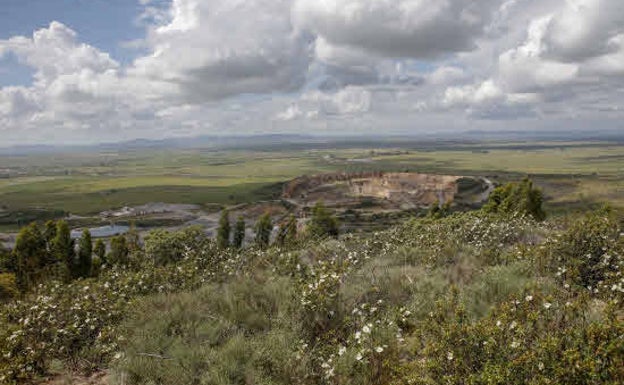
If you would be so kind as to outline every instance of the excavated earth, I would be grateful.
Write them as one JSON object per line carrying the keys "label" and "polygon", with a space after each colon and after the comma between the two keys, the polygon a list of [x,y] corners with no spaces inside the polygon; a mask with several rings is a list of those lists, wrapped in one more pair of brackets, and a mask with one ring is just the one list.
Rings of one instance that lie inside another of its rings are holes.
{"label": "excavated earth", "polygon": [[284,186],[283,198],[298,206],[309,206],[320,200],[324,201],[327,206],[344,208],[373,207],[384,210],[401,210],[428,207],[435,203],[475,204],[479,203],[491,188],[491,183],[487,179],[461,176],[438,175],[415,173],[386,173],[376,172],[352,174],[340,173],[311,176],[304,176],[293,180]]}

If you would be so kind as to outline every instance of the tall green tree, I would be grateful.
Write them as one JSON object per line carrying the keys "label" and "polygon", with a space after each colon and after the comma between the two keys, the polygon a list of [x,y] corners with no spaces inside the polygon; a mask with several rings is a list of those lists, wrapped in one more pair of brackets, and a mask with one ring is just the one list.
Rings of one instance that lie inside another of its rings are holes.
{"label": "tall green tree", "polygon": [[337,218],[327,209],[322,201],[317,202],[312,210],[312,216],[309,224],[308,225],[308,231],[311,236],[320,238],[325,237],[338,237],[339,233],[339,224]]}
{"label": "tall green tree", "polygon": [[239,216],[235,225],[233,237],[233,247],[237,249],[241,249],[243,245],[245,236],[245,232],[246,226],[244,218],[241,216]]}
{"label": "tall green tree", "polygon": [[276,242],[279,246],[284,246],[288,244],[292,244],[296,240],[297,232],[297,221],[295,216],[291,215],[286,222],[281,224],[277,235]]}
{"label": "tall green tree", "polygon": [[45,240],[47,252],[50,257],[54,258],[53,243],[54,239],[56,236],[56,226],[57,226],[56,222],[52,220],[48,220],[44,225],[43,236]]}
{"label": "tall green tree", "polygon": [[18,234],[13,252],[16,277],[16,286],[22,292],[27,291],[37,280],[40,270],[44,267],[46,260],[46,247],[45,240],[37,224],[32,222],[31,224],[22,228]]}
{"label": "tall green tree", "polygon": [[268,248],[270,242],[270,238],[273,226],[269,213],[265,213],[265,214],[261,216],[255,226],[255,233],[256,231],[255,239],[255,243],[260,249],[264,249]]}
{"label": "tall green tree", "polygon": [[126,240],[128,249],[130,253],[138,252],[141,248],[140,240],[140,236],[137,229],[136,230],[136,225],[134,221],[131,221],[128,232],[125,235]]}
{"label": "tall green tree", "polygon": [[228,248],[230,244],[230,238],[231,228],[229,218],[229,213],[227,210],[223,210],[220,217],[219,226],[217,232],[217,246],[222,249]]}
{"label": "tall green tree", "polygon": [[112,237],[110,245],[110,251],[106,259],[110,264],[117,265],[127,265],[129,262],[129,250],[126,238],[122,235]]}
{"label": "tall green tree", "polygon": [[62,220],[57,222],[56,233],[52,243],[52,247],[56,260],[60,261],[64,265],[65,275],[65,280],[68,281],[79,276],[78,266],[75,259],[75,245],[74,241],[71,237],[71,231],[66,221]]}
{"label": "tall green tree", "polygon": [[100,239],[98,239],[95,244],[94,251],[95,255],[97,256],[101,263],[107,263],[106,258],[106,246],[104,242]]}
{"label": "tall green tree", "polygon": [[78,272],[80,277],[85,278],[89,277],[91,275],[92,265],[92,259],[93,249],[91,233],[88,229],[84,229],[81,237],[79,242],[78,259]]}

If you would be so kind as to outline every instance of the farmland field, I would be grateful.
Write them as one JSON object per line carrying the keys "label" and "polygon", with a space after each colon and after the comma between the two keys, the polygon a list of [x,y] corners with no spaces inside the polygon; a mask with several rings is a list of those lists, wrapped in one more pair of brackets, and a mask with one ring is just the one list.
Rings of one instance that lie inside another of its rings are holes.
{"label": "farmland field", "polygon": [[486,176],[497,183],[529,175],[544,188],[550,210],[582,208],[607,202],[617,207],[624,207],[624,144],[604,142],[492,142],[488,143],[443,143],[435,146],[412,143],[379,149],[375,143],[349,148],[344,147],[316,149],[312,145],[303,149],[285,145],[266,151],[262,149],[232,150],[198,150],[184,149],[163,151],[144,149],[132,151],[80,153],[0,157],[0,201],[1,225],[5,228],[12,228],[27,220],[71,214],[82,216],[94,215],[105,210],[153,202],[227,205],[273,199],[279,195],[282,183],[301,175],[331,172],[380,171],[397,171]]}

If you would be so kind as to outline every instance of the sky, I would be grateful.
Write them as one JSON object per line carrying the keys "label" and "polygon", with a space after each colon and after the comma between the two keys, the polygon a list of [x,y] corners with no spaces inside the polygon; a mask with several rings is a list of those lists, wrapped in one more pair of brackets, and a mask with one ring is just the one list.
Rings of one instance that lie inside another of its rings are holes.
{"label": "sky", "polygon": [[135,0],[0,0],[0,146],[23,144],[75,144],[202,135],[237,135],[271,133],[342,135],[431,133],[476,130],[622,130],[624,119],[624,0]]}

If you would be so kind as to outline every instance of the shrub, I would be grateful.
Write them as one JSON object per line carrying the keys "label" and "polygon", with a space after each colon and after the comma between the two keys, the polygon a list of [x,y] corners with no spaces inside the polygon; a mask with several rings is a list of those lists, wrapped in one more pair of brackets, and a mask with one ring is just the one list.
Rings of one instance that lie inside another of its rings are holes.
{"label": "shrub", "polygon": [[455,290],[415,331],[416,339],[413,348],[415,355],[408,366],[405,383],[418,384],[551,384],[614,384],[624,382],[624,345],[618,340],[624,331],[624,324],[618,321],[615,311],[607,310],[599,321],[593,322],[587,319],[583,310],[587,305],[586,298],[582,297],[567,302],[555,297],[545,296],[538,292],[525,292],[524,296],[503,303],[487,317],[474,321],[469,319]]}
{"label": "shrub", "polygon": [[318,201],[312,210],[312,216],[308,226],[308,234],[314,237],[320,238],[327,237],[337,237],[339,234],[339,226],[338,221],[325,206],[322,201]]}
{"label": "shrub", "polygon": [[255,226],[255,233],[256,231],[255,240],[255,244],[261,249],[265,249],[269,246],[271,234],[273,229],[273,225],[269,213],[265,213],[265,214],[261,216]]}
{"label": "shrub", "polygon": [[530,179],[526,178],[521,182],[517,183],[513,182],[497,188],[492,192],[489,198],[488,203],[484,206],[484,210],[488,212],[498,213],[528,215],[537,220],[544,220],[546,215],[542,207],[543,201],[543,196],[541,190],[535,187]]}
{"label": "shrub", "polygon": [[91,276],[92,271],[93,255],[93,247],[92,243],[91,234],[89,230],[85,228],[79,241],[78,257],[78,261],[77,272],[79,277],[84,278]]}
{"label": "shrub", "polygon": [[16,270],[16,262],[14,256],[10,250],[5,249],[0,246],[0,273],[14,273]]}
{"label": "shrub", "polygon": [[199,249],[209,241],[201,227],[191,227],[177,232],[171,232],[163,230],[153,230],[145,239],[145,251],[146,255],[154,264],[159,266],[180,261],[193,249]]}
{"label": "shrub", "polygon": [[229,218],[229,214],[227,210],[222,210],[221,217],[220,216],[219,226],[217,230],[217,246],[222,249],[227,249],[230,245],[230,238],[231,228]]}
{"label": "shrub", "polygon": [[597,212],[587,215],[576,222],[564,233],[554,247],[553,258],[555,263],[558,263],[562,278],[569,279],[573,282],[584,287],[596,290],[598,285],[611,277],[617,279],[611,284],[618,284],[619,279],[615,275],[623,269],[624,261],[622,254],[621,231],[617,219],[606,208]]}
{"label": "shrub", "polygon": [[16,278],[14,274],[10,273],[0,273],[0,302],[6,302],[15,298],[16,298],[19,293],[16,282]]}
{"label": "shrub", "polygon": [[129,254],[130,252],[126,238],[122,235],[119,235],[112,238],[110,244],[110,251],[106,257],[107,262],[113,265],[128,265],[130,261],[129,260]]}
{"label": "shrub", "polygon": [[236,249],[241,249],[243,245],[245,238],[245,234],[246,226],[244,218],[240,215],[235,225],[234,233],[233,238],[233,247]]}

